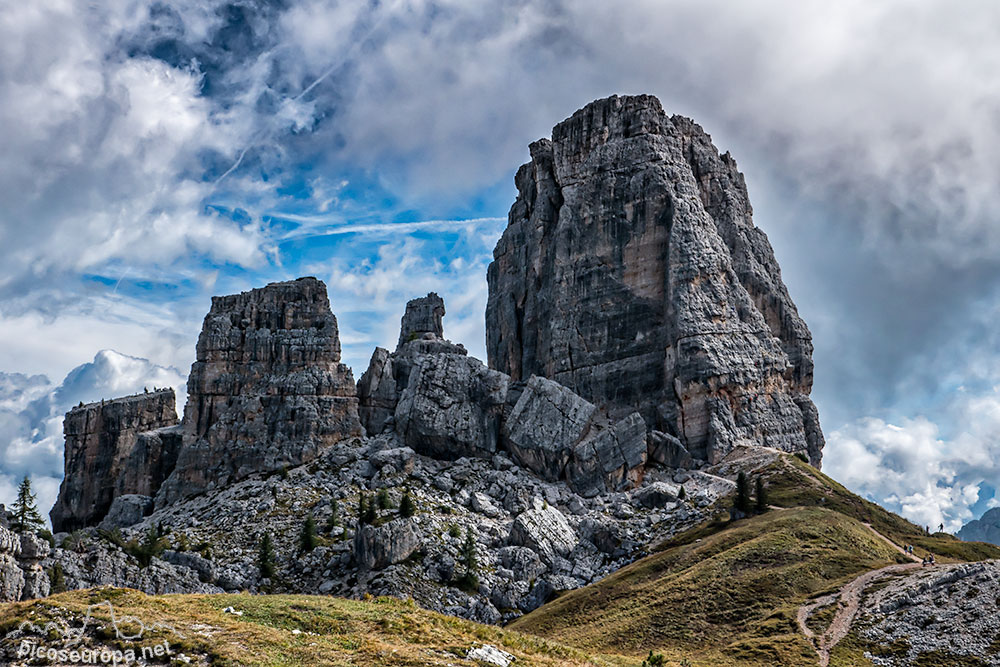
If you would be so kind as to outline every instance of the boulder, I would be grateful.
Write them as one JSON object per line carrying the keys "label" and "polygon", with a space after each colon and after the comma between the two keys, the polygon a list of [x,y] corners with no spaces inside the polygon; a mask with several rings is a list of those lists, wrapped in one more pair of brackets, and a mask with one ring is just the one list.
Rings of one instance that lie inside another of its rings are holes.
{"label": "boulder", "polygon": [[24,574],[17,560],[21,552],[21,541],[18,535],[9,529],[0,527],[0,602],[21,601],[25,582]]}
{"label": "boulder", "polygon": [[505,423],[506,445],[520,464],[550,481],[565,479],[578,494],[589,497],[605,492],[630,488],[640,479],[647,456],[646,427],[642,417],[636,412],[613,424],[601,415],[595,406],[556,382],[532,375]]}
{"label": "boulder", "polygon": [[536,552],[544,563],[552,564],[557,557],[564,557],[570,553],[578,542],[577,536],[562,513],[557,509],[539,502],[533,508],[519,514],[514,521],[507,541],[510,545],[526,547]]}
{"label": "boulder", "polygon": [[134,494],[130,494],[116,497],[104,519],[100,523],[99,528],[106,530],[129,527],[141,522],[144,518],[152,512],[153,506],[153,499],[149,496]]}
{"label": "boulder", "polygon": [[354,543],[354,554],[357,565],[364,570],[378,570],[403,561],[410,557],[420,546],[420,540],[411,520],[400,518],[379,526],[365,525],[357,531]]}
{"label": "boulder", "polygon": [[809,397],[813,380],[812,337],[790,298],[766,236],[754,223],[744,180],[730,154],[720,154],[705,131],[690,119],[666,115],[655,96],[608,97],[591,103],[554,127],[550,138],[530,144],[531,160],[516,172],[517,197],[489,268],[486,324],[488,364],[520,383],[535,375],[557,381],[619,421],[636,411],[651,428],[676,436],[693,458],[717,462],[738,442],[747,440],[788,452],[804,451],[817,466],[824,446],[817,413]]}
{"label": "boulder", "polygon": [[465,456],[489,458],[496,452],[500,435],[500,421],[506,395],[507,379],[503,374],[488,369],[478,360],[458,354],[438,354],[434,355],[420,355],[404,389],[395,410],[395,428],[407,445],[417,451],[436,458],[455,459]]}
{"label": "boulder", "polygon": [[640,505],[650,509],[663,507],[669,503],[678,499],[680,487],[664,482],[654,482],[636,491],[633,497],[637,500]]}
{"label": "boulder", "polygon": [[688,469],[694,467],[694,462],[690,454],[678,438],[672,435],[654,430],[648,436],[648,460],[668,467]]}

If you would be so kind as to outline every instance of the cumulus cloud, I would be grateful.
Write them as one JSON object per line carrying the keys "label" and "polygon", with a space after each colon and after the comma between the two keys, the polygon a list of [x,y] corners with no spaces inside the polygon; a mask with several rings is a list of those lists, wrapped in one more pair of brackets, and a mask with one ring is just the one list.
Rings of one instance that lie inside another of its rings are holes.
{"label": "cumulus cloud", "polygon": [[921,525],[936,531],[942,524],[947,531],[954,532],[973,517],[972,507],[981,501],[986,507],[995,504],[995,498],[980,496],[993,490],[1000,472],[1000,386],[987,394],[970,396],[960,393],[950,406],[948,422],[958,425],[951,434],[944,434],[939,426],[922,416],[902,420],[896,424],[873,418],[865,418],[844,426],[830,433],[824,463],[824,470],[851,488]]}
{"label": "cumulus cloud", "polygon": [[[328,280],[345,339],[345,357],[360,373],[374,344],[392,344],[405,300],[434,289],[448,300],[448,334],[482,355],[485,266],[513,194],[511,175],[527,157],[526,145],[593,98],[616,93],[654,93],[669,111],[692,116],[738,158],[748,180],[758,223],[770,236],[794,299],[814,331],[817,370],[815,395],[831,437],[826,461],[838,461],[840,446],[859,454],[899,456],[893,442],[935,451],[959,446],[951,425],[964,418],[991,428],[991,419],[951,407],[957,386],[987,397],[1000,369],[995,323],[1000,311],[1000,227],[995,224],[1000,202],[998,47],[991,31],[1000,19],[1000,5],[981,0],[957,10],[949,2],[768,0],[750,5],[713,0],[466,3],[455,0],[340,1],[190,0],[87,4],[53,0],[11,6],[0,18],[0,258],[0,368],[58,377],[95,350],[110,347],[161,365],[186,368],[208,297],[312,272]],[[953,522],[974,478],[946,468],[907,488],[902,472],[891,492],[859,477],[874,492]],[[979,453],[989,448],[971,431],[963,442]],[[420,222],[470,220],[457,226]]]}
{"label": "cumulus cloud", "polygon": [[78,404],[142,392],[146,389],[172,387],[178,395],[178,405],[182,408],[186,396],[184,376],[175,369],[155,365],[144,359],[129,356],[110,350],[102,350],[89,362],[74,368],[59,385],[53,385],[46,377],[0,373],[0,442],[5,443],[0,451],[0,501],[9,505],[15,499],[17,483],[25,476],[31,477],[40,509],[45,513],[54,504],[63,472],[63,437],[62,424],[64,414]]}

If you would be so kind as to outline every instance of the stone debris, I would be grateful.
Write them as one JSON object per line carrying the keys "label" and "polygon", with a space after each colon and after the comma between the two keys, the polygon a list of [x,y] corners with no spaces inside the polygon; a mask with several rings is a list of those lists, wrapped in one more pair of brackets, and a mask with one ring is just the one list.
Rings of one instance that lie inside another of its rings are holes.
{"label": "stone debris", "polygon": [[469,650],[466,656],[466,660],[472,660],[499,667],[509,667],[515,660],[514,656],[495,647],[489,644],[478,647],[474,647]]}

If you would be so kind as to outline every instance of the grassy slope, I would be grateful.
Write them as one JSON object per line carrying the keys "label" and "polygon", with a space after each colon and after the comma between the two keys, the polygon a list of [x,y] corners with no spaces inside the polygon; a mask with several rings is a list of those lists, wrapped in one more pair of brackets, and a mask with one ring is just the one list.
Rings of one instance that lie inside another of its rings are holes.
{"label": "grassy slope", "polygon": [[946,536],[928,536],[917,526],[855,495],[831,479],[793,457],[784,457],[761,472],[767,478],[771,504],[786,508],[736,522],[718,520],[701,525],[660,546],[660,550],[593,585],[569,593],[513,623],[510,627],[602,653],[640,656],[651,650],[662,651],[674,665],[685,657],[697,665],[815,665],[815,653],[799,633],[794,620],[797,607],[807,599],[835,590],[859,573],[898,561],[900,554],[864,526],[866,522],[900,545],[911,543],[954,559],[971,560],[1000,557],[1000,549],[989,545],[961,542]]}
{"label": "grassy slope", "polygon": [[[517,656],[518,664],[543,665],[622,665],[622,661],[590,661],[581,650],[567,648],[540,638],[425,611],[408,602],[387,598],[360,601],[318,596],[174,595],[153,597],[133,591],[105,589],[70,592],[37,601],[0,605],[0,635],[5,636],[27,618],[40,626],[53,618],[69,616],[68,626],[78,629],[89,605],[110,600],[118,617],[135,616],[148,626],[159,621],[170,625],[177,633],[156,632],[145,637],[168,641],[173,650],[218,665],[278,666],[307,665],[475,665],[463,658],[471,647],[489,643]],[[117,641],[111,632],[99,631],[89,644],[114,647]],[[16,646],[14,640],[1,640],[5,658]],[[228,605],[244,612],[242,617],[222,612]],[[107,621],[109,615],[101,608],[93,616]]]}

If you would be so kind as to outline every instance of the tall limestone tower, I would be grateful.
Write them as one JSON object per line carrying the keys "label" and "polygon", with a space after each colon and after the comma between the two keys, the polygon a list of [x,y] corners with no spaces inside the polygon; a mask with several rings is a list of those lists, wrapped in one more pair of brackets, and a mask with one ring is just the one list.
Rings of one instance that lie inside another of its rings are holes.
{"label": "tall limestone tower", "polygon": [[818,466],[824,442],[816,408],[809,397],[813,378],[811,334],[789,297],[766,235],[754,225],[744,179],[729,154],[720,155],[703,129],[688,118],[666,115],[655,96],[629,96],[596,100],[553,128],[552,138],[530,144],[531,161],[520,168],[515,179],[519,193],[488,272],[487,345],[489,366],[525,382],[534,374],[557,381],[619,418],[637,409],[650,427],[675,438],[697,459],[716,461],[740,443],[804,453]]}

